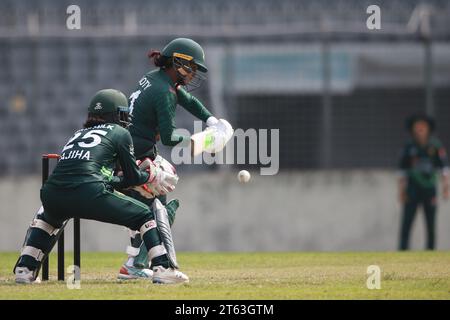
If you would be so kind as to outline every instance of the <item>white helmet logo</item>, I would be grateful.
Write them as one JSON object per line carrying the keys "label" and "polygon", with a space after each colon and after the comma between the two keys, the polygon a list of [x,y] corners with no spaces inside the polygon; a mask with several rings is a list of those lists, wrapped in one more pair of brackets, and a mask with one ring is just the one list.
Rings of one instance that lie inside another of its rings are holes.
{"label": "white helmet logo", "polygon": [[102,109],[102,106],[100,102],[97,102],[94,108],[94,110],[98,110]]}

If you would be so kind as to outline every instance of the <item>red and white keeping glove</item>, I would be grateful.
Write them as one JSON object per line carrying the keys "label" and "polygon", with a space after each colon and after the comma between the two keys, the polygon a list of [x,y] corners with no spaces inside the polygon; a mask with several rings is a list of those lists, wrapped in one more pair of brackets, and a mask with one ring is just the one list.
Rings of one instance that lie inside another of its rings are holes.
{"label": "red and white keeping glove", "polygon": [[137,163],[141,170],[146,170],[149,174],[149,178],[147,182],[143,185],[134,187],[133,189],[139,192],[143,196],[147,198],[152,198],[156,196],[163,195],[173,191],[178,181],[178,177],[175,168],[166,160],[158,155],[153,162],[150,158],[146,158],[142,161],[138,160]]}

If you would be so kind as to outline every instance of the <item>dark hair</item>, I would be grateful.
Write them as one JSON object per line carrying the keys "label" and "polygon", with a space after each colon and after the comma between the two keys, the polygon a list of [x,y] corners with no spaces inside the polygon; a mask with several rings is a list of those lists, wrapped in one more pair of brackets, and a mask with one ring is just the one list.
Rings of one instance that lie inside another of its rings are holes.
{"label": "dark hair", "polygon": [[98,114],[88,113],[88,115],[87,119],[83,125],[84,128],[88,128],[103,124],[110,123],[117,123],[117,116],[115,113],[111,112],[110,113]]}
{"label": "dark hair", "polygon": [[422,113],[418,114],[416,114],[409,116],[406,120],[406,129],[410,132],[412,132],[414,125],[419,121],[423,121],[427,123],[429,128],[430,132],[434,132],[436,127],[435,121],[433,117],[427,115]]}
{"label": "dark hair", "polygon": [[172,59],[171,59],[168,57],[161,55],[161,52],[156,50],[150,50],[148,54],[148,57],[153,60],[154,65],[161,68],[168,68],[172,67]]}

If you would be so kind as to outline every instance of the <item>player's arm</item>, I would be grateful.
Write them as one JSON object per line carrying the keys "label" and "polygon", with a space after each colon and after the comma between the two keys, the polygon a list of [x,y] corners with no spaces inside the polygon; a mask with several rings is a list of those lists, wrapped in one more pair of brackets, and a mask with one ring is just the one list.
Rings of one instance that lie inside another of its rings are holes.
{"label": "player's arm", "polygon": [[447,169],[442,171],[442,181],[441,179],[442,186],[442,190],[444,199],[448,199],[450,197],[450,193],[449,176],[449,172],[448,167]]}
{"label": "player's arm", "polygon": [[[221,151],[232,136],[234,131],[228,121],[222,119],[218,119],[213,116],[210,111],[206,109],[198,99],[189,93],[180,86],[177,86],[177,93],[178,103],[188,111],[199,119],[206,123],[208,127],[213,130],[206,130],[191,137],[191,153],[193,157],[203,152],[215,153]],[[208,146],[209,140],[215,143]],[[213,138],[209,138],[210,135]]]}
{"label": "player's arm", "polygon": [[178,103],[185,109],[193,115],[199,119],[206,123],[208,118],[212,117],[211,112],[195,97],[189,93],[184,89],[180,85],[177,88],[177,95]]}
{"label": "player's arm", "polygon": [[176,128],[174,116],[176,115],[170,110],[172,110],[171,105],[175,102],[171,100],[171,96],[167,94],[163,94],[155,98],[156,100],[154,104],[156,108],[156,112],[158,123],[160,137],[162,144],[169,146],[174,146],[183,141],[188,141],[189,137],[187,136],[175,134],[174,131]]}
{"label": "player's arm", "polygon": [[441,170],[441,180],[443,196],[446,199],[448,199],[450,195],[449,174],[450,176],[449,163],[447,153],[444,147],[440,143],[438,146],[437,158],[436,161],[438,166]]}
{"label": "player's arm", "polygon": [[399,167],[398,189],[398,193],[400,202],[403,203],[406,201],[406,196],[407,196],[406,192],[407,184],[407,171],[410,167],[410,163],[409,159],[408,154],[409,147],[407,145],[403,150],[400,158]]}
{"label": "player's arm", "polygon": [[117,140],[117,144],[116,147],[119,161],[123,174],[120,176],[114,176],[110,184],[116,189],[123,189],[132,186],[141,185],[147,182],[149,178],[149,173],[140,170],[136,163],[136,159],[134,155],[132,139],[128,131],[124,130]]}

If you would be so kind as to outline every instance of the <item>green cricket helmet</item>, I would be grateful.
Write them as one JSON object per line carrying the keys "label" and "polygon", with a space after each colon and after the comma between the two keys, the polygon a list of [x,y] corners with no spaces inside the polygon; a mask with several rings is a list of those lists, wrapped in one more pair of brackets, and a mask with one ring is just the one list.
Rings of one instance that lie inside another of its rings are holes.
{"label": "green cricket helmet", "polygon": [[206,78],[205,74],[208,70],[205,63],[205,53],[201,46],[196,42],[191,39],[185,38],[178,38],[173,40],[165,46],[161,53],[162,56],[168,59],[172,59],[173,64],[178,76],[178,83],[185,86],[189,92],[190,91],[199,87]]}
{"label": "green cricket helmet", "polygon": [[205,54],[203,48],[196,42],[191,39],[187,38],[177,38],[168,43],[164,48],[160,54],[164,56],[170,58],[180,58],[185,60],[194,62],[198,66],[198,70],[202,72],[206,73],[208,70],[205,63]]}
{"label": "green cricket helmet", "polygon": [[129,125],[128,116],[129,109],[128,108],[128,100],[124,94],[120,91],[115,89],[104,89],[97,92],[91,100],[88,109],[89,114],[98,115],[108,121],[122,125],[123,127],[127,127]]}

